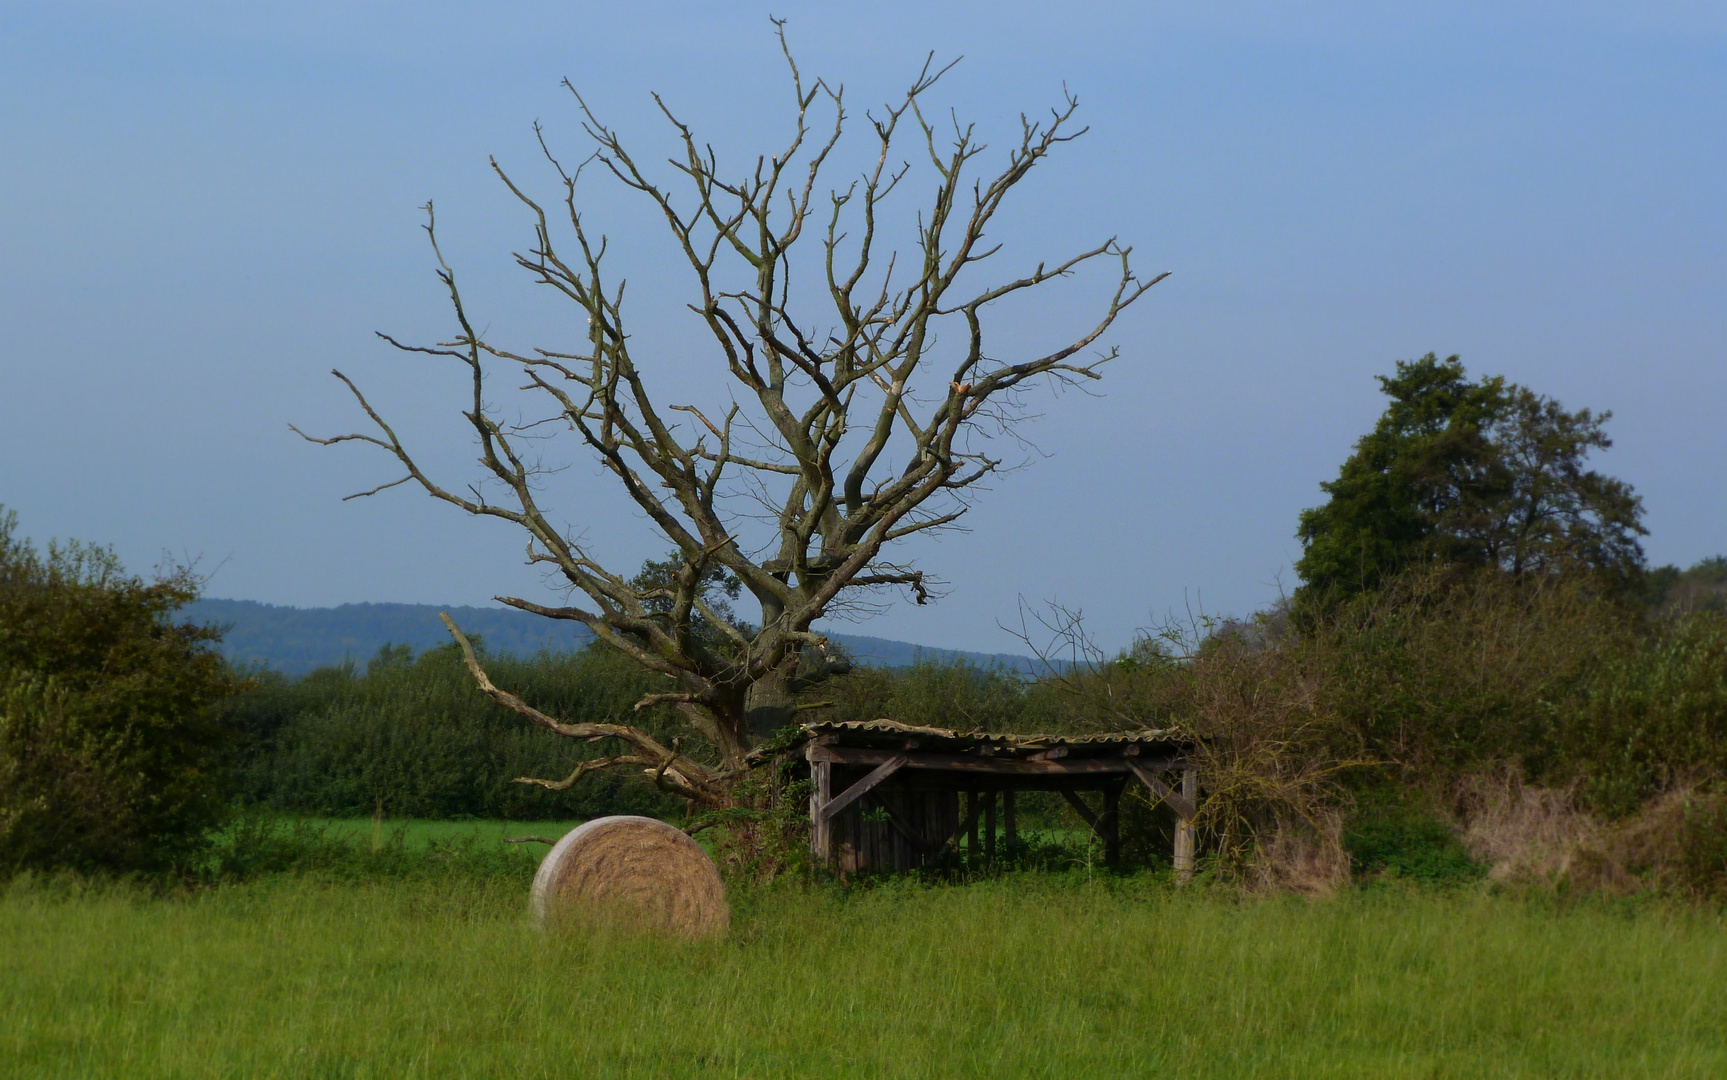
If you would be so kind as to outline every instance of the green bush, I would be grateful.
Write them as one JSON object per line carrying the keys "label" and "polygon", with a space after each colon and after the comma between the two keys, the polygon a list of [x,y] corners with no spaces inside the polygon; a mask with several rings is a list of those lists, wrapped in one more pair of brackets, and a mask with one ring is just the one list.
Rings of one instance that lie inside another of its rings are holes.
{"label": "green bush", "polygon": [[79,544],[51,545],[45,555],[14,538],[15,515],[0,512],[0,873],[51,866],[120,871],[156,870],[181,862],[202,845],[224,812],[222,770],[233,747],[232,731],[211,708],[238,683],[212,646],[219,635],[203,628],[171,623],[174,611],[196,596],[197,581],[186,571],[173,572],[152,583],[126,575],[112,552]]}
{"label": "green bush", "polygon": [[[1247,626],[1206,634],[1149,639],[1114,661],[1025,688],[1020,715],[1053,732],[1175,726],[1199,735],[1204,846],[1237,863],[1258,849],[1254,839],[1294,829],[1327,844],[1330,816],[1362,795],[1388,787],[1439,807],[1466,773],[1511,766],[1529,783],[1580,790],[1588,809],[1611,816],[1627,814],[1679,784],[1718,785],[1727,780],[1727,614],[1704,612],[1652,621],[1587,578],[1514,579],[1494,572],[1464,574],[1421,571],[1339,606],[1330,619],[1291,630],[1272,613]],[[1398,844],[1426,851],[1445,846],[1437,832],[1423,839],[1408,821],[1360,825],[1355,840],[1367,864],[1418,875],[1441,872],[1422,855],[1396,855]]]}
{"label": "green bush", "polygon": [[1320,701],[1376,756],[1395,763],[1426,780],[1439,781],[1488,761],[1519,763],[1531,777],[1556,778],[1577,766],[1559,736],[1580,694],[1602,667],[1639,656],[1641,615],[1603,597],[1588,580],[1535,579],[1521,582],[1489,571],[1461,579],[1429,572],[1406,576],[1384,592],[1365,597],[1328,624],[1314,630],[1296,646],[1313,652],[1321,677]]}
{"label": "green bush", "polygon": [[806,707],[824,703],[822,708],[800,714],[800,718],[851,721],[890,718],[904,723],[961,730],[1022,731],[1056,720],[1037,708],[1036,687],[1017,673],[1000,668],[975,666],[962,659],[949,662],[922,660],[907,668],[858,668],[849,674],[831,680],[806,693]]}
{"label": "green bush", "polygon": [[1342,841],[1352,860],[1352,868],[1358,879],[1387,876],[1430,886],[1453,884],[1480,879],[1487,869],[1471,858],[1449,826],[1440,817],[1419,807],[1384,798],[1365,801],[1347,818]]}
{"label": "green bush", "polygon": [[1727,897],[1727,798],[1706,796],[1687,800],[1679,840],[1680,852],[1679,867],[1684,885],[1697,895]]}
{"label": "green bush", "polygon": [[1727,612],[1701,611],[1655,622],[1637,649],[1622,651],[1599,665],[1574,698],[1553,710],[1551,738],[1563,766],[1580,778],[1591,806],[1614,817],[1630,813],[1653,795],[1679,780],[1727,780]]}
{"label": "green bush", "polygon": [[336,824],[247,813],[238,815],[214,840],[193,869],[196,879],[207,885],[287,875],[313,880],[375,883],[383,879],[414,880],[450,886],[497,880],[524,886],[531,881],[545,847],[503,844],[496,837],[475,831],[408,844],[407,826],[375,824],[369,836]]}
{"label": "green bush", "polygon": [[[370,814],[380,807],[393,816],[523,818],[588,817],[611,813],[667,814],[682,806],[631,775],[593,773],[565,792],[511,782],[518,777],[561,779],[583,761],[616,748],[562,738],[538,727],[480,694],[454,646],[426,650],[415,658],[406,646],[382,649],[361,674],[352,666],[320,670],[294,682],[272,675],[228,704],[227,713],[255,742],[241,773],[241,790],[249,802],[287,811],[334,816]],[[573,654],[485,658],[490,677],[545,712],[569,722],[627,718],[659,731],[668,726],[664,712],[632,713],[633,703],[659,686],[655,678],[604,647],[592,647]]]}

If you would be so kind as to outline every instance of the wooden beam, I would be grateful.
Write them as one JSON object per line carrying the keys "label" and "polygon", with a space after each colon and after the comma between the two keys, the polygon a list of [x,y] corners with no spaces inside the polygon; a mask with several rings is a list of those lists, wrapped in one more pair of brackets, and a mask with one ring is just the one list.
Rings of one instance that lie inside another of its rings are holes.
{"label": "wooden beam", "polygon": [[[1178,819],[1174,840],[1173,862],[1178,883],[1185,883],[1191,880],[1194,872],[1197,836],[1192,812]],[[1197,804],[1197,779],[1195,770],[1189,767],[1183,769],[1182,792],[1190,811]]]}
{"label": "wooden beam", "polygon": [[1160,779],[1156,775],[1152,770],[1136,760],[1126,759],[1133,772],[1146,787],[1175,810],[1181,819],[1192,819],[1196,813],[1196,807],[1192,799],[1182,794],[1178,794]]}
{"label": "wooden beam", "polygon": [[832,860],[831,843],[831,832],[829,820],[820,813],[821,808],[829,799],[832,766],[829,762],[811,760],[812,787],[810,811],[811,825],[811,845],[812,853],[818,865],[828,866]]}
{"label": "wooden beam", "polygon": [[885,812],[889,824],[896,830],[915,848],[927,856],[933,854],[924,838],[916,834],[878,791],[874,796],[875,803]]}
{"label": "wooden beam", "polygon": [[987,863],[993,864],[996,857],[997,798],[995,792],[991,791],[984,794],[984,845],[985,859]]}
{"label": "wooden beam", "polygon": [[917,770],[908,764],[894,776],[895,787],[907,790],[968,792],[973,791],[1058,791],[1062,788],[1076,788],[1087,791],[1101,790],[1108,779],[1125,779],[1124,774],[1088,774],[1077,776],[1006,775],[981,775],[969,772],[947,772],[935,770]]}
{"label": "wooden beam", "polygon": [[1016,811],[1016,793],[1011,789],[1003,791],[1004,839],[1005,847],[1011,856],[1018,844],[1017,832]]}
{"label": "wooden beam", "polygon": [[1080,774],[1122,774],[1130,772],[1130,764],[1146,765],[1154,769],[1169,768],[1174,762],[1167,759],[1154,759],[1145,762],[1118,756],[1036,760],[1020,758],[987,758],[969,755],[939,754],[859,747],[812,745],[807,748],[808,760],[850,765],[876,765],[901,756],[906,756],[905,768],[919,770],[955,771],[1003,775],[1056,776]]}
{"label": "wooden beam", "polygon": [[973,793],[967,793],[968,805],[968,817],[959,823],[954,833],[945,839],[940,846],[940,850],[945,852],[951,843],[957,851],[959,837],[975,830],[976,819],[981,809],[981,804],[975,798]]}
{"label": "wooden beam", "polygon": [[1104,856],[1106,865],[1115,866],[1120,860],[1120,845],[1119,808],[1122,789],[1126,782],[1126,777],[1120,782],[1112,785],[1103,792],[1103,812],[1098,819],[1105,852]]}
{"label": "wooden beam", "polygon": [[831,821],[835,816],[901,768],[909,760],[902,754],[890,758],[865,776],[851,785],[842,793],[826,801],[817,812],[824,821]]}
{"label": "wooden beam", "polygon": [[1062,795],[1094,832],[1098,834],[1099,824],[1098,818],[1073,789],[1062,789]]}

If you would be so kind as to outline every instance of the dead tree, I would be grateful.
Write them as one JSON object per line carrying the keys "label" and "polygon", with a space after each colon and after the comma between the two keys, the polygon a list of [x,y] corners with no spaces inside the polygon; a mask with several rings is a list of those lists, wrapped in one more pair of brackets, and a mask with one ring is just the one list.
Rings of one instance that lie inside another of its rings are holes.
{"label": "dead tree", "polygon": [[[923,100],[947,69],[926,65],[901,99],[866,118],[870,165],[843,188],[822,188],[823,170],[848,127],[842,89],[802,77],[778,27],[796,103],[789,144],[738,174],[722,169],[716,154],[655,97],[682,146],[666,183],[656,180],[566,80],[594,149],[581,168],[565,168],[536,124],[540,145],[561,183],[561,205],[540,202],[493,160],[492,168],[533,220],[534,245],[515,262],[578,307],[588,322],[584,344],[517,352],[496,346],[477,330],[437,242],[430,204],[427,228],[458,331],[438,346],[390,345],[462,364],[471,383],[471,424],[486,475],[507,497],[450,488],[429,476],[357,386],[337,370],[375,430],[311,441],[371,443],[395,457],[406,474],[363,495],[408,482],[472,514],[505,519],[529,533],[528,561],[548,566],[582,603],[554,607],[502,595],[501,603],[551,618],[574,620],[672,685],[636,705],[672,704],[712,752],[693,756],[631,724],[563,724],[490,682],[470,648],[467,661],[485,692],[539,724],[572,738],[621,740],[628,752],[587,763],[557,788],[598,767],[634,765],[667,789],[705,805],[723,806],[753,744],[793,719],[799,689],[843,667],[811,623],[878,588],[903,588],[923,604],[932,583],[891,549],[910,536],[956,523],[973,488],[1003,462],[987,453],[990,435],[1011,432],[1027,382],[1093,380],[1117,351],[1097,346],[1119,315],[1165,275],[1140,280],[1116,239],[992,286],[972,283],[998,247],[984,238],[1006,196],[1056,147],[1077,137],[1072,94],[1043,121],[1021,116],[1018,140],[998,173],[973,179],[970,168],[985,148],[969,126],[936,127]],[[607,273],[607,244],[578,211],[578,178],[596,168],[655,206],[693,273],[691,309],[737,389],[719,410],[669,399],[653,358],[637,356],[626,328],[623,282]],[[671,571],[650,585],[598,564],[575,537],[553,526],[535,481],[546,418],[575,433],[675,550]],[[1067,344],[1048,352],[1005,359],[1013,344],[985,348],[985,307],[1101,261],[1115,269],[1098,310]],[[512,372],[551,407],[535,424],[507,424],[488,400],[489,378]],[[916,228],[909,252],[887,251],[889,197],[928,169],[934,192],[913,217],[892,218]],[[723,617],[705,597],[716,572],[733,575],[761,609],[757,625]],[[909,141],[918,169],[895,155]]]}

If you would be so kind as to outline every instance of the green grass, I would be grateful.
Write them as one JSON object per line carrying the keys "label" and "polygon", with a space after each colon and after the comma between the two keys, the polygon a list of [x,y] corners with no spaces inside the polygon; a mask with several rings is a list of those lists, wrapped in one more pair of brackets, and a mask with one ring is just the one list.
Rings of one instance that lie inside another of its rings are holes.
{"label": "green grass", "polygon": [[286,875],[327,883],[342,881],[355,884],[381,880],[480,883],[491,881],[521,882],[531,879],[548,846],[540,843],[505,844],[506,837],[536,836],[555,840],[579,823],[566,821],[514,822],[491,820],[444,821],[369,818],[303,819],[258,814],[239,817],[214,839],[212,846],[197,863],[187,868],[189,878],[203,883],[227,885]]}
{"label": "green grass", "polygon": [[1573,908],[1469,894],[1357,893],[1336,900],[1239,902],[1151,881],[1024,874],[963,886],[894,885],[849,891],[787,887],[736,892],[733,935],[719,945],[540,936],[524,922],[525,881],[503,877],[347,882],[280,876],[176,896],[24,878],[0,895],[0,1075],[38,1077],[1130,1077],[1715,1077],[1727,1075],[1727,922],[1717,913],[1654,906]]}
{"label": "green grass", "polygon": [[[369,818],[306,818],[293,819],[337,842],[359,845],[400,843],[407,851],[421,851],[434,844],[468,843],[501,844],[504,837],[539,836],[555,839],[579,825],[581,821],[511,821],[487,819],[439,820],[404,818],[384,818],[379,821]],[[544,845],[503,845],[529,853],[537,860],[548,848]]]}
{"label": "green grass", "polygon": [[[438,848],[458,853],[471,870],[476,855],[492,865],[488,869],[508,873],[508,867],[526,859],[535,866],[550,848],[540,843],[505,844],[506,837],[534,836],[554,840],[580,825],[581,821],[513,821],[497,819],[440,820],[409,818],[283,818],[266,820],[279,837],[287,831],[299,831],[299,846],[315,854],[341,853],[339,859],[348,869],[393,876],[391,866],[365,866],[367,853],[409,855],[408,859],[396,861],[412,870],[424,869],[424,862],[416,856]],[[1042,848],[1046,857],[1067,862],[1101,861],[1101,850],[1092,850],[1090,829],[1022,828],[1019,835],[1026,847]],[[716,837],[712,831],[703,831],[696,838],[712,856]],[[1060,859],[1046,849],[1061,849]]]}

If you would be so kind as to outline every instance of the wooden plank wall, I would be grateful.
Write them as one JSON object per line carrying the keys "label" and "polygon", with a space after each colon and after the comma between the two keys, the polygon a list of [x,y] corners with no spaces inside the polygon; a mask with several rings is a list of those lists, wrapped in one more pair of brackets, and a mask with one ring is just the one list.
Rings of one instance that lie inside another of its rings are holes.
{"label": "wooden plank wall", "polygon": [[[901,790],[883,784],[835,817],[830,826],[835,868],[843,872],[901,872],[937,864],[942,860],[940,846],[957,831],[960,823],[960,793],[952,790]],[[865,819],[879,816],[884,803],[922,841],[922,845],[912,844],[891,821]]]}

